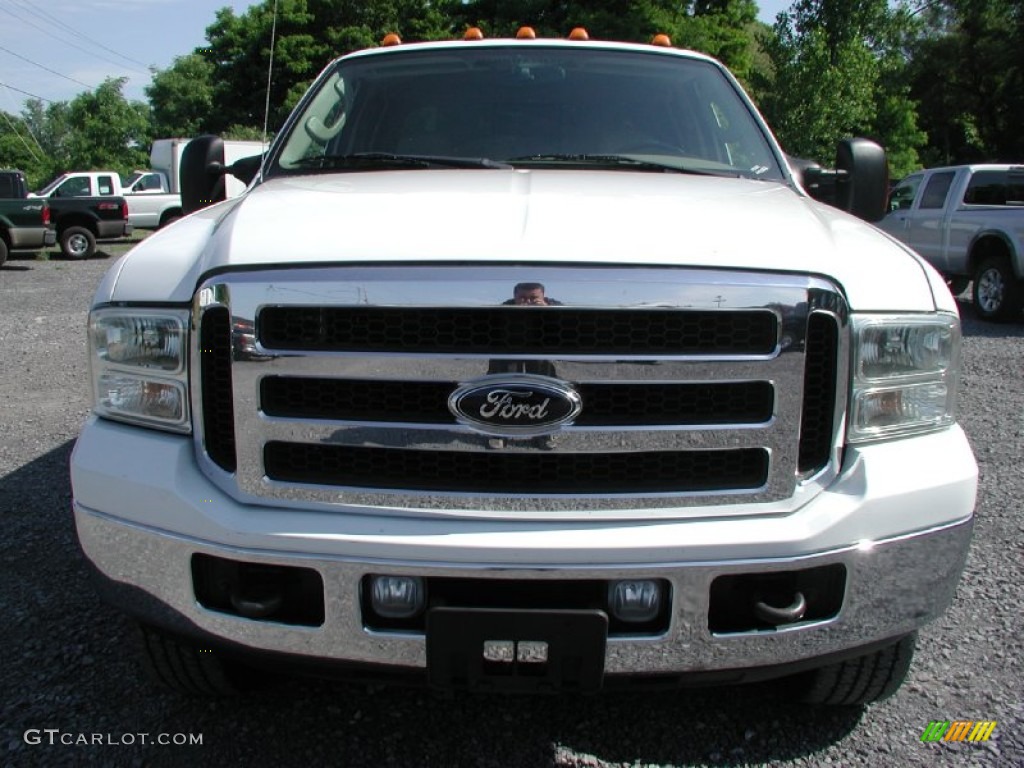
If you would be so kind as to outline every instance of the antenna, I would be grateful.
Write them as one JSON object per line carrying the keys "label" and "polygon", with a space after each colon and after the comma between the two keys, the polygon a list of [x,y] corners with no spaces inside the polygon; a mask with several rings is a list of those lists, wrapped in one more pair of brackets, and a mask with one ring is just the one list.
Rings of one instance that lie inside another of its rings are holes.
{"label": "antenna", "polygon": [[267,145],[267,137],[269,117],[270,89],[271,87],[274,53],[276,42],[276,25],[278,10],[278,0],[275,0],[274,5],[270,53],[267,80],[265,106],[265,111],[262,142],[265,150]]}

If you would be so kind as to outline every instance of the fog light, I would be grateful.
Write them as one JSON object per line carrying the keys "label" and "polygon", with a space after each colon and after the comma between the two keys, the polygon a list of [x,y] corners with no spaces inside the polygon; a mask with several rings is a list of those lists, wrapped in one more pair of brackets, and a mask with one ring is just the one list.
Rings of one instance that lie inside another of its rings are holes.
{"label": "fog light", "polygon": [[658,581],[651,580],[613,581],[609,586],[609,605],[612,615],[620,621],[632,623],[642,623],[652,621],[658,616],[662,601],[662,588]]}
{"label": "fog light", "polygon": [[420,612],[424,604],[424,592],[422,579],[418,577],[398,576],[372,576],[371,581],[371,604],[375,613],[384,618],[409,618]]}

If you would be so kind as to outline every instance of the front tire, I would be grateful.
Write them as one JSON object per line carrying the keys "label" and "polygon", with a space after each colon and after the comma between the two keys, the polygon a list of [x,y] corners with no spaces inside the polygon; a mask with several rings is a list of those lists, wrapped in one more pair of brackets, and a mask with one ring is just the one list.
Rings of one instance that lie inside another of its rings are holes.
{"label": "front tire", "polygon": [[981,262],[974,276],[972,297],[975,313],[983,320],[998,322],[1010,320],[1019,315],[1024,305],[1024,283],[1016,278],[1008,258],[1004,256],[989,256]]}
{"label": "front tire", "polygon": [[9,253],[7,245],[3,237],[0,237],[0,266],[2,266],[6,261]]}
{"label": "front tire", "polygon": [[66,258],[78,260],[91,258],[95,254],[96,244],[95,237],[88,228],[77,226],[72,226],[64,230],[60,235],[60,248]]}
{"label": "front tire", "polygon": [[175,637],[148,625],[141,625],[143,661],[150,678],[163,688],[185,695],[200,697],[220,697],[235,696],[242,692],[240,669],[221,657],[216,650],[187,640]]}
{"label": "front tire", "polygon": [[797,695],[804,703],[834,706],[861,706],[887,698],[896,692],[907,676],[913,656],[917,635],[911,634],[890,645],[872,653],[826,666],[798,676],[794,680]]}

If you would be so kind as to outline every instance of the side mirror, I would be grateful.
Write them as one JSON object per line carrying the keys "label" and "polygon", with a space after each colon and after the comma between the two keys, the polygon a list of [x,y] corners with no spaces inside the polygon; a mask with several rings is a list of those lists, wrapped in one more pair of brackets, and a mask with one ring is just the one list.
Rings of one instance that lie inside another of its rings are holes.
{"label": "side mirror", "polygon": [[225,175],[229,173],[241,181],[247,186],[258,173],[263,161],[263,155],[241,158],[229,166],[225,166],[225,147],[223,139],[212,135],[204,135],[191,140],[185,147],[182,153],[179,168],[183,213],[187,214],[226,199]]}
{"label": "side mirror", "polygon": [[840,174],[837,178],[836,191],[836,206],[870,222],[879,221],[886,215],[888,204],[889,183],[888,168],[885,152],[877,143],[861,138],[840,140],[837,149],[836,167]]}
{"label": "side mirror", "polygon": [[262,154],[243,158],[235,161],[227,170],[244,184],[248,186],[255,177],[261,168],[264,156]]}
{"label": "side mirror", "polygon": [[186,215],[226,199],[224,178],[224,143],[218,136],[204,135],[190,140],[182,152],[179,168],[180,183],[183,211]]}
{"label": "side mirror", "polygon": [[838,143],[835,170],[824,169],[812,161],[790,158],[791,166],[809,195],[816,199],[851,213],[869,222],[879,221],[887,214],[889,187],[888,166],[884,150],[877,143],[861,138],[843,139]]}

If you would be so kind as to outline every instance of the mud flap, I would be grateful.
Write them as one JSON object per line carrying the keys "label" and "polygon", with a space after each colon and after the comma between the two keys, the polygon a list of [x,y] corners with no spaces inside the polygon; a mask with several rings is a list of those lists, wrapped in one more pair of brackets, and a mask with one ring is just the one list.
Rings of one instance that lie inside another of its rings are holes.
{"label": "mud flap", "polygon": [[531,610],[475,609],[440,607],[427,612],[426,645],[428,678],[432,686],[443,689],[507,692],[595,692],[602,687],[609,618],[601,610]]}

